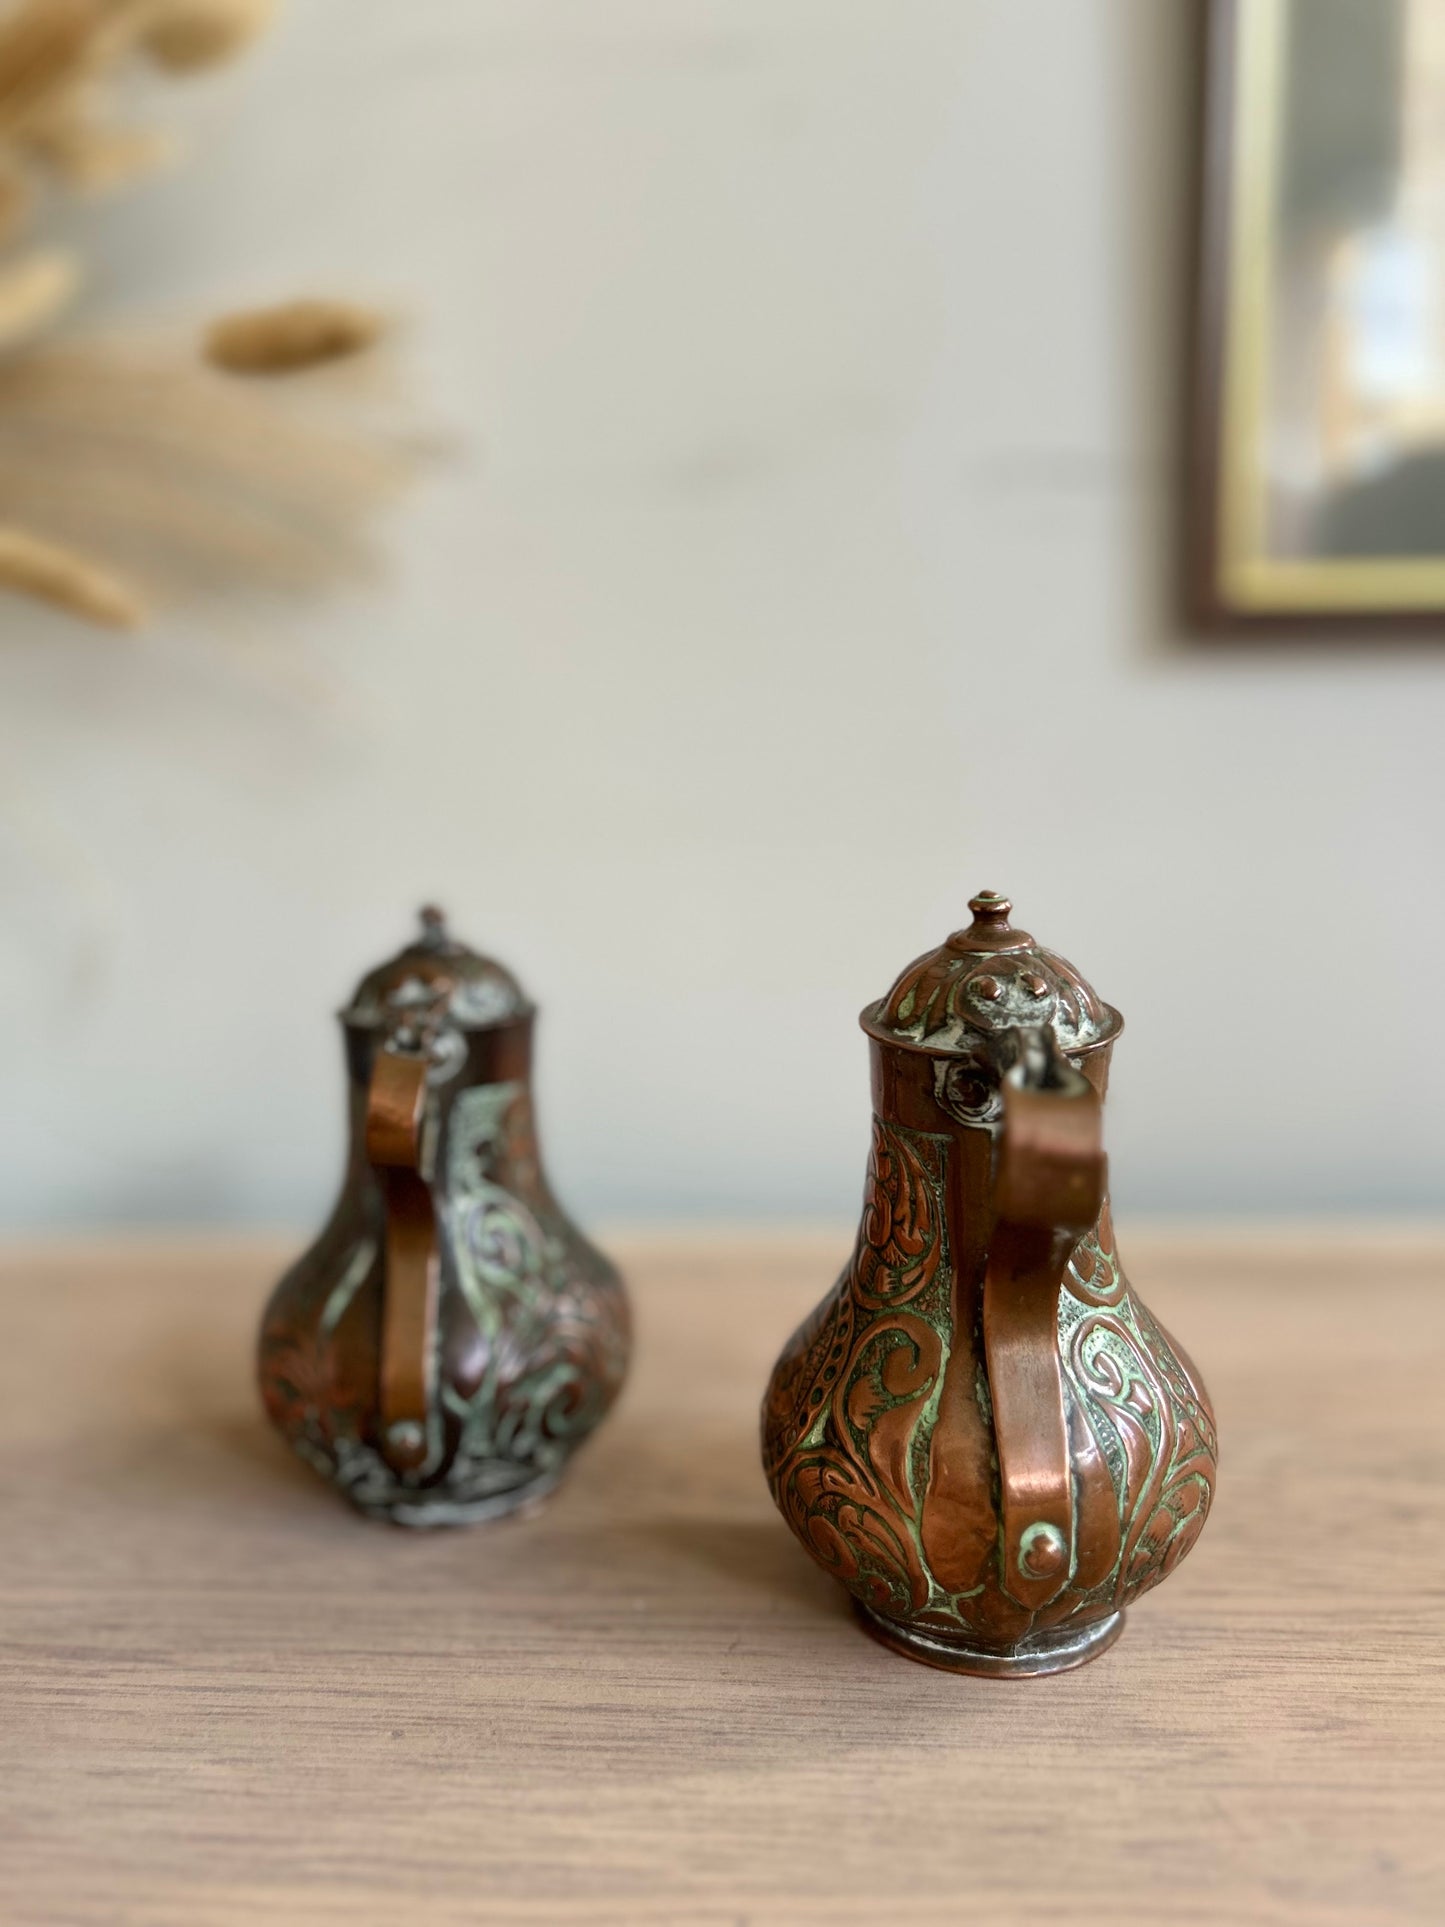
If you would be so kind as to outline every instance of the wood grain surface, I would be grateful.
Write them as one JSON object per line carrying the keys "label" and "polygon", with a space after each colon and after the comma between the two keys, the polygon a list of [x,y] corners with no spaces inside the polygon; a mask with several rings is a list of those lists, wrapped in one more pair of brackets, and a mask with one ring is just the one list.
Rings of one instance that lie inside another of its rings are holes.
{"label": "wood grain surface", "polygon": [[1189,1562],[1134,1612],[1122,1643],[1083,1672],[1032,1683],[957,1679],[896,1659],[857,1631],[840,1592],[803,1557],[772,1510],[757,1464],[755,1410],[775,1348],[831,1280],[845,1237],[634,1238],[620,1246],[639,1309],[637,1368],[621,1407],[555,1499],[532,1518],[421,1536],[359,1520],[265,1430],[250,1383],[250,1339],[280,1249],[225,1242],[11,1251],[0,1257],[0,1921],[93,1927],[211,1927],[212,1923],[586,1923],[1364,1922],[1445,1921],[1445,1400],[1445,1239],[1127,1239],[1124,1258],[1151,1307],[1184,1338],[1215,1392],[1224,1458],[1216,1513]]}

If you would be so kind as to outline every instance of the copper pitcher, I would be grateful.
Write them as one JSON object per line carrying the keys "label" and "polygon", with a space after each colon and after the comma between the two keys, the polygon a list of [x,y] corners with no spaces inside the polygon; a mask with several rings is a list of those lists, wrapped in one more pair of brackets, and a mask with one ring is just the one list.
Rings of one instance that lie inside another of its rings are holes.
{"label": "copper pitcher", "polygon": [[562,1212],[544,1177],[534,1133],[530,1077],[534,1009],[509,971],[452,940],[439,911],[427,909],[419,939],[364,979],[342,1017],[350,1089],[350,1151],[341,1197],[322,1235],[281,1280],[264,1315],[259,1346],[259,1382],[269,1416],[295,1449],[365,1513],[410,1525],[475,1521],[511,1511],[550,1491],[570,1454],[603,1418],[622,1384],[629,1351],[629,1311],[619,1276]]}
{"label": "copper pitcher", "polygon": [[990,891],[972,899],[973,924],[910,966],[860,1021],[870,1040],[874,1119],[864,1209],[854,1253],[832,1293],[784,1346],[762,1409],[764,1466],[777,1505],[809,1554],[848,1588],[865,1627],[897,1652],[942,1668],[990,1675],[1040,1675],[1078,1665],[1105,1650],[1121,1633],[1126,1605],[1170,1573],[1199,1536],[1213,1496],[1217,1450],[1213,1414],[1199,1374],[1134,1293],[1115,1254],[1100,1119],[1112,1050],[1123,1021],[1064,960],[1009,925],[1010,902]]}

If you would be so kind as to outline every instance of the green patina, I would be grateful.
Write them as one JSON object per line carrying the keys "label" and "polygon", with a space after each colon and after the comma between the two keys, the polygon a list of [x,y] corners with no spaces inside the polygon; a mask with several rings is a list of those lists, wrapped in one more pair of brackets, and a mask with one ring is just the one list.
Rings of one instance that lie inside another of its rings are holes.
{"label": "green patina", "polygon": [[[784,1509],[806,1538],[814,1517],[846,1537],[858,1562],[855,1592],[877,1583],[896,1595],[908,1563],[922,1576],[928,1595],[910,1609],[971,1627],[968,1603],[989,1589],[990,1579],[964,1592],[941,1587],[923,1550],[923,1507],[953,1331],[953,1268],[947,1233],[946,1176],[952,1141],[877,1120],[863,1230],[853,1259],[827,1303],[794,1341],[793,1361],[806,1387],[807,1421],[791,1446],[778,1439],[771,1478]],[[1073,1609],[1128,1600],[1163,1576],[1170,1558],[1201,1525],[1211,1497],[1214,1450],[1212,1422],[1163,1334],[1132,1296],[1106,1230],[1107,1215],[1076,1247],[1058,1297],[1058,1343],[1066,1398],[1081,1414],[1104,1459],[1119,1507],[1119,1552],[1105,1581],[1073,1595]],[[872,1469],[870,1448],[880,1421],[903,1406],[916,1407],[905,1448],[904,1493],[888,1493]],[[940,1359],[926,1390],[889,1391],[885,1377],[890,1355],[908,1346],[918,1366],[918,1338],[906,1321],[919,1321],[936,1339]],[[841,1454],[856,1469],[852,1487],[818,1483],[813,1501],[790,1510],[784,1491],[812,1468],[826,1470]],[[980,1357],[973,1388],[981,1415],[993,1430],[987,1374]],[[913,1558],[894,1568],[906,1540]],[[927,1273],[922,1289],[912,1280],[920,1265]]]}

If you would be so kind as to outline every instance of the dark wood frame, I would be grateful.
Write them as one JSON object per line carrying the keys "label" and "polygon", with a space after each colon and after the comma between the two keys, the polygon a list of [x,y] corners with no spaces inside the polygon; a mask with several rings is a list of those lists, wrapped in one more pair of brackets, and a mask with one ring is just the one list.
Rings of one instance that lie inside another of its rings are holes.
{"label": "dark wood frame", "polygon": [[1325,634],[1337,639],[1381,632],[1420,639],[1445,637],[1445,596],[1441,603],[1257,608],[1233,603],[1223,594],[1220,515],[1224,473],[1225,406],[1239,142],[1237,132],[1242,12],[1251,0],[1195,0],[1197,182],[1194,233],[1194,275],[1189,354],[1186,499],[1182,550],[1185,608],[1191,623],[1222,639],[1272,638],[1282,640]]}
{"label": "dark wood frame", "polygon": [[1191,403],[1187,432],[1188,466],[1185,565],[1186,606],[1190,617],[1205,627],[1256,627],[1219,597],[1218,509],[1222,466],[1222,411],[1231,201],[1234,183],[1232,140],[1235,115],[1234,85],[1238,30],[1238,0],[1196,0],[1195,42],[1198,83],[1195,99],[1197,169],[1194,242],[1196,267],[1190,331]]}

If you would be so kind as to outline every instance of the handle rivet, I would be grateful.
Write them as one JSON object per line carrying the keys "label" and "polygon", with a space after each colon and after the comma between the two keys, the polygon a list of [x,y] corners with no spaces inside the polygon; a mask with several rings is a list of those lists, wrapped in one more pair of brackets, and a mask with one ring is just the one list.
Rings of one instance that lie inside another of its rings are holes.
{"label": "handle rivet", "polygon": [[1021,981],[1025,990],[1033,997],[1038,998],[1047,994],[1049,987],[1047,979],[1037,972],[1029,972],[1022,976]]}
{"label": "handle rivet", "polygon": [[974,996],[984,1001],[995,1002],[1002,996],[1002,986],[997,978],[990,975],[980,975],[971,980],[969,987]]}
{"label": "handle rivet", "polygon": [[1034,1522],[1021,1534],[1017,1561],[1019,1570],[1024,1579],[1041,1580],[1051,1578],[1063,1571],[1067,1562],[1067,1546],[1063,1535],[1057,1527],[1047,1522]]}

